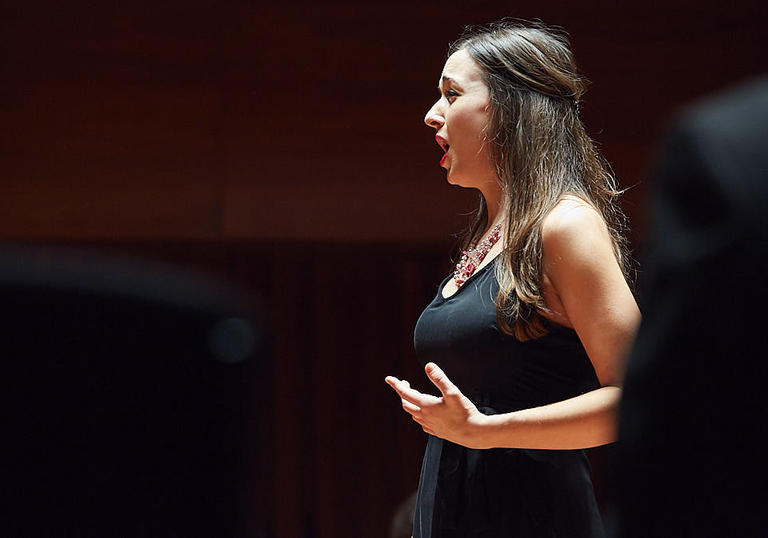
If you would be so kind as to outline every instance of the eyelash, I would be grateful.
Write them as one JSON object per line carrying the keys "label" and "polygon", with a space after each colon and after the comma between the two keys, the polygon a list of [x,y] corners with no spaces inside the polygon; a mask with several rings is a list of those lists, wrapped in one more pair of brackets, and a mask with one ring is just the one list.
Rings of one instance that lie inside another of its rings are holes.
{"label": "eyelash", "polygon": [[452,89],[449,89],[443,93],[446,99],[450,102],[452,98],[458,97],[459,95],[456,91]]}

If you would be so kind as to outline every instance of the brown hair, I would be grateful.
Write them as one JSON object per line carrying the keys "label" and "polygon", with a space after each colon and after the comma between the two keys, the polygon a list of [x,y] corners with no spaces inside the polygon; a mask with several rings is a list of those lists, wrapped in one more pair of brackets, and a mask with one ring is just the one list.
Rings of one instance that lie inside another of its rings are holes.
{"label": "brown hair", "polygon": [[[496,302],[498,324],[504,332],[522,340],[538,337],[548,332],[537,309],[546,310],[541,289],[541,236],[543,219],[564,196],[572,195],[591,205],[602,215],[613,241],[615,255],[626,278],[629,272],[629,259],[624,232],[626,219],[616,202],[621,192],[607,163],[598,153],[579,116],[579,104],[588,82],[578,74],[566,35],[562,32],[539,23],[501,21],[488,26],[467,28],[462,36],[450,46],[449,55],[464,48],[480,67],[490,94],[491,114],[486,135],[503,191],[503,210],[506,214],[505,249],[500,258],[497,273],[500,287]],[[481,195],[480,206],[463,242],[464,249],[477,242],[487,225],[487,208]]]}

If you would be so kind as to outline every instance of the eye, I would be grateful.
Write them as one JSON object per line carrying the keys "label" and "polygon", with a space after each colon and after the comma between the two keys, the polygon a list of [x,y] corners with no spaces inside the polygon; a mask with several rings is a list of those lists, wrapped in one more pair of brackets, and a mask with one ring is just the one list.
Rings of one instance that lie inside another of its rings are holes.
{"label": "eye", "polygon": [[449,102],[453,102],[454,99],[459,96],[459,93],[452,89],[449,89],[444,92],[444,95]]}

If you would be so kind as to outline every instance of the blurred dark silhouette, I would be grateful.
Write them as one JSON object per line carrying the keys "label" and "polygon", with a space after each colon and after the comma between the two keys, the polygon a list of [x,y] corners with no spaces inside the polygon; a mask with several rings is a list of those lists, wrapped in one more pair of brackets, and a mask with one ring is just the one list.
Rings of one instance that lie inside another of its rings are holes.
{"label": "blurred dark silhouette", "polygon": [[765,509],[768,504],[768,474],[762,436],[768,413],[764,395],[768,379],[766,315],[768,295],[768,78],[761,78],[695,105],[677,120],[666,139],[657,176],[657,190],[653,202],[653,226],[647,263],[648,283],[645,317],[628,364],[622,407],[616,478],[617,526],[614,536],[622,538],[766,536]]}
{"label": "blurred dark silhouette", "polygon": [[5,449],[3,484],[9,502],[4,503],[0,535],[9,536],[240,536],[244,531],[245,451],[244,364],[253,354],[259,336],[255,306],[229,288],[172,267],[60,250],[7,247],[0,249],[0,297],[2,301],[2,373],[4,410],[10,419],[2,434]]}
{"label": "blurred dark silhouette", "polygon": [[389,535],[390,538],[409,538],[412,536],[415,507],[418,492],[415,489],[411,494],[398,505],[392,518]]}

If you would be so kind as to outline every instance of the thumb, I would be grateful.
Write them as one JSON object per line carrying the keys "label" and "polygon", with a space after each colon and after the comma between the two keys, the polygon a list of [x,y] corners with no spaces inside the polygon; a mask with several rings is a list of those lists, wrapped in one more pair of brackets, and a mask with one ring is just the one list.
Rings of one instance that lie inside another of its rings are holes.
{"label": "thumb", "polygon": [[426,373],[430,380],[440,391],[445,396],[454,395],[459,391],[442,370],[434,363],[428,363],[425,368]]}

